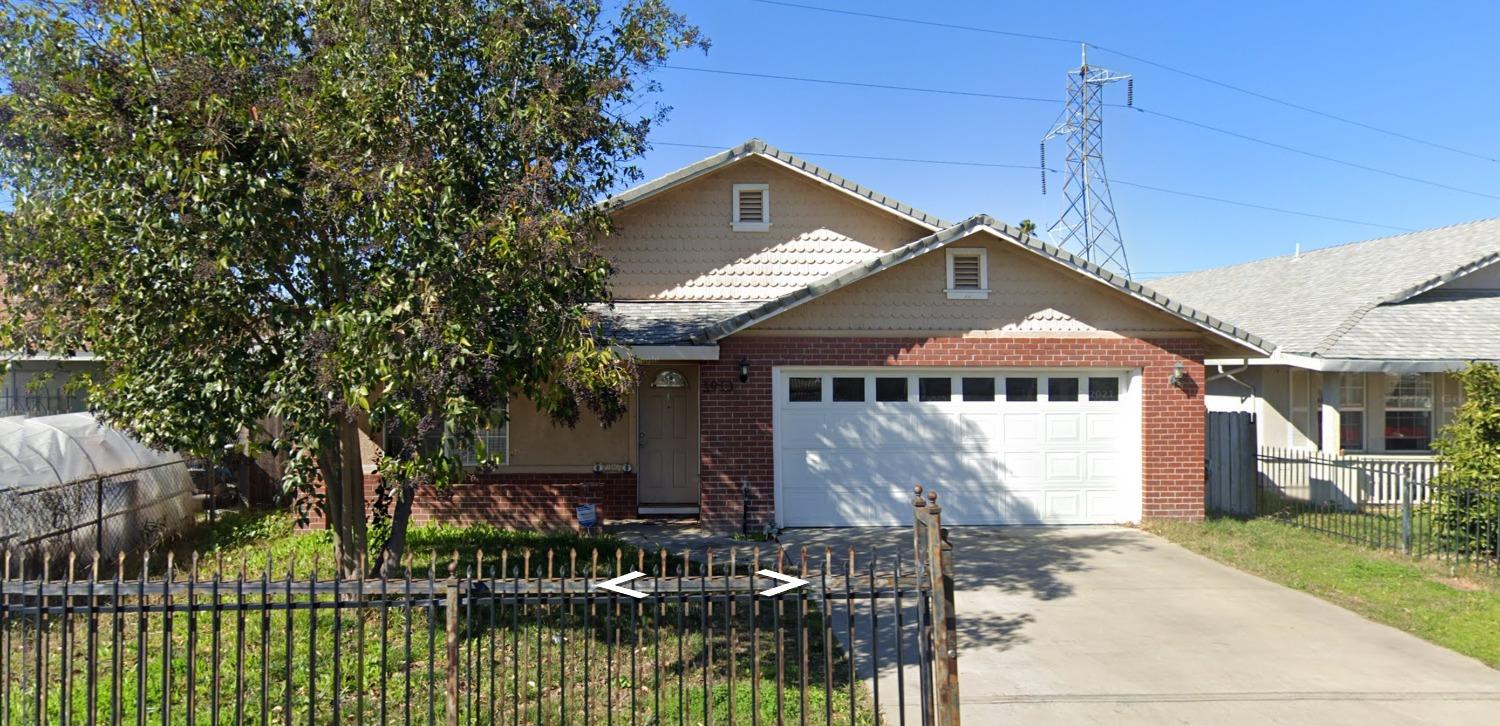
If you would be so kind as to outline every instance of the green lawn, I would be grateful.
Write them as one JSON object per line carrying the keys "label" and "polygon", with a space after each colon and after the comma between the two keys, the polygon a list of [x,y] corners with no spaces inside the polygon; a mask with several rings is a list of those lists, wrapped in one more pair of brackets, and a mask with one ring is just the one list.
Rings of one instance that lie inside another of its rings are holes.
{"label": "green lawn", "polygon": [[1270,520],[1213,519],[1198,523],[1161,521],[1147,524],[1146,529],[1198,553],[1266,579],[1316,595],[1377,622],[1386,623],[1500,669],[1500,578],[1456,571],[1439,563],[1370,549]]}
{"label": "green lawn", "polygon": [[[101,722],[110,722],[116,691],[125,723],[143,712],[148,722],[161,723],[164,703],[171,723],[185,722],[190,705],[198,723],[236,723],[238,700],[249,722],[282,720],[289,705],[294,723],[354,723],[359,714],[373,721],[385,703],[392,721],[403,721],[409,691],[412,721],[426,723],[430,708],[440,724],[445,710],[446,611],[441,603],[382,611],[379,597],[369,597],[362,608],[339,611],[250,612],[241,631],[232,612],[173,613],[167,642],[161,613],[104,615],[93,626],[79,617],[38,630],[31,618],[0,621],[0,722],[33,723],[39,695],[53,721],[62,716],[64,671],[70,674],[66,699],[73,721],[92,709]],[[839,723],[873,723],[867,697],[859,687],[851,704],[848,661],[834,640],[826,651],[824,617],[810,602],[801,613],[794,599],[781,606],[743,599],[732,613],[719,604],[621,598],[589,607],[579,602],[490,607],[482,601],[460,615],[460,703],[464,723],[574,723],[604,720],[604,709],[612,703],[616,722],[665,723],[749,723],[756,707],[762,720],[776,721],[775,622],[783,623],[786,718],[799,721],[802,702],[820,720],[826,708]],[[213,578],[234,579],[243,566],[253,584],[244,596],[251,605],[260,602],[259,579],[269,573],[273,603],[283,603],[287,569],[295,570],[299,582],[332,576],[332,542],[325,531],[297,531],[284,514],[230,515],[172,545],[178,582],[187,577],[192,552],[199,552],[197,603],[208,605]],[[482,549],[487,574],[507,551],[508,573],[518,577],[524,562],[540,577],[552,552],[554,574],[587,571],[597,557],[599,578],[638,565],[653,573],[661,564],[618,538],[508,531],[490,527],[415,527],[411,532],[413,593],[444,592],[442,580],[429,584],[430,562],[441,579],[455,549],[464,568],[474,566]],[[39,646],[47,653],[46,689],[38,689],[35,655]],[[159,579],[166,553],[153,554],[152,576]],[[232,603],[239,595],[231,585],[222,589],[220,603]],[[100,688],[91,701],[85,685],[92,670]],[[799,691],[801,662],[806,662],[808,689]],[[341,653],[336,674],[331,655],[336,639]],[[669,575],[681,571],[680,554],[670,562]],[[396,593],[407,587],[405,577],[388,585]],[[797,657],[804,641],[808,658]]]}

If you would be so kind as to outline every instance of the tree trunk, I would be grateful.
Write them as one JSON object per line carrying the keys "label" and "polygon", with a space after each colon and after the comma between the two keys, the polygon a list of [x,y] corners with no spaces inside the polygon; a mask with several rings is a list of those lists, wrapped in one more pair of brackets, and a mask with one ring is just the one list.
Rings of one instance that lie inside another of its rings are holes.
{"label": "tree trunk", "polygon": [[339,548],[339,571],[346,577],[359,577],[367,548],[367,536],[363,464],[361,454],[360,430],[356,421],[345,419],[339,422],[338,481],[329,483],[330,494],[337,487],[339,494],[337,504],[330,498],[330,509],[338,509],[339,517],[335,533]]}
{"label": "tree trunk", "polygon": [[384,576],[393,578],[398,575],[402,559],[404,555],[405,541],[410,520],[414,495],[414,487],[409,484],[402,484],[399,488],[392,517],[390,533],[370,570],[370,576]]}

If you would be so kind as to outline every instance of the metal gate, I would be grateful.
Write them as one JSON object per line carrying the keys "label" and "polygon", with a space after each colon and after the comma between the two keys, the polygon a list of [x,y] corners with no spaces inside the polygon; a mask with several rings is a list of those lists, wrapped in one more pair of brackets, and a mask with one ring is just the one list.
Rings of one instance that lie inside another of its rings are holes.
{"label": "metal gate", "polygon": [[[0,726],[41,723],[174,724],[406,724],[887,723],[958,724],[958,687],[951,554],[934,497],[917,492],[913,558],[759,547],[674,553],[638,551],[456,553],[407,564],[400,579],[336,579],[315,563],[266,563],[253,574],[245,564],[194,559],[183,568],[174,562],[27,561],[7,553],[0,582]],[[880,678],[895,671],[896,693],[881,693]],[[909,677],[918,681],[917,703],[907,703]]]}

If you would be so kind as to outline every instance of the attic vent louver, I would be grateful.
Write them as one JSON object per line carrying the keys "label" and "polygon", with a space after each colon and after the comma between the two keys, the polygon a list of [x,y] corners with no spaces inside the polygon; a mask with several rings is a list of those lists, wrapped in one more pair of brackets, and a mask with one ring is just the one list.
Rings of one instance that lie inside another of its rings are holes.
{"label": "attic vent louver", "polygon": [[981,247],[971,249],[948,249],[947,254],[947,294],[950,299],[986,299],[988,295],[988,285],[986,263],[986,251]]}
{"label": "attic vent louver", "polygon": [[733,214],[731,226],[734,231],[768,231],[771,225],[769,189],[767,184],[735,184],[733,188]]}

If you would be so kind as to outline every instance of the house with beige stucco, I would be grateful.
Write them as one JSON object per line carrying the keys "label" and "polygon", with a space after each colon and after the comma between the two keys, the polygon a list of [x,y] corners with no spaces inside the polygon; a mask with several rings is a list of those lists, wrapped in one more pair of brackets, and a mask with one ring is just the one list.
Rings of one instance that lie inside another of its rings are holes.
{"label": "house with beige stucco", "polygon": [[640,377],[625,420],[607,428],[586,420],[575,428],[556,428],[523,399],[511,400],[507,426],[485,433],[506,462],[452,489],[419,493],[413,513],[421,521],[569,522],[577,505],[596,504],[610,520],[655,515],[690,517],[716,529],[901,524],[908,521],[913,486],[941,491],[946,521],[962,524],[1133,522],[1146,517],[1200,517],[1203,513],[1206,361],[1269,356],[1271,347],[1254,334],[1073,256],[985,214],[950,223],[754,139],[608,199],[614,230],[597,244],[613,265],[613,299],[594,306],[600,332],[637,361]]}
{"label": "house with beige stucco", "polygon": [[1154,280],[1150,284],[1156,290],[1256,334],[1273,349],[1269,357],[1208,357],[1207,406],[1211,409],[1254,413],[1259,445],[1365,457],[1430,458],[1430,443],[1463,400],[1463,390],[1452,374],[1473,360],[1500,361],[1500,218],[1438,228]]}

